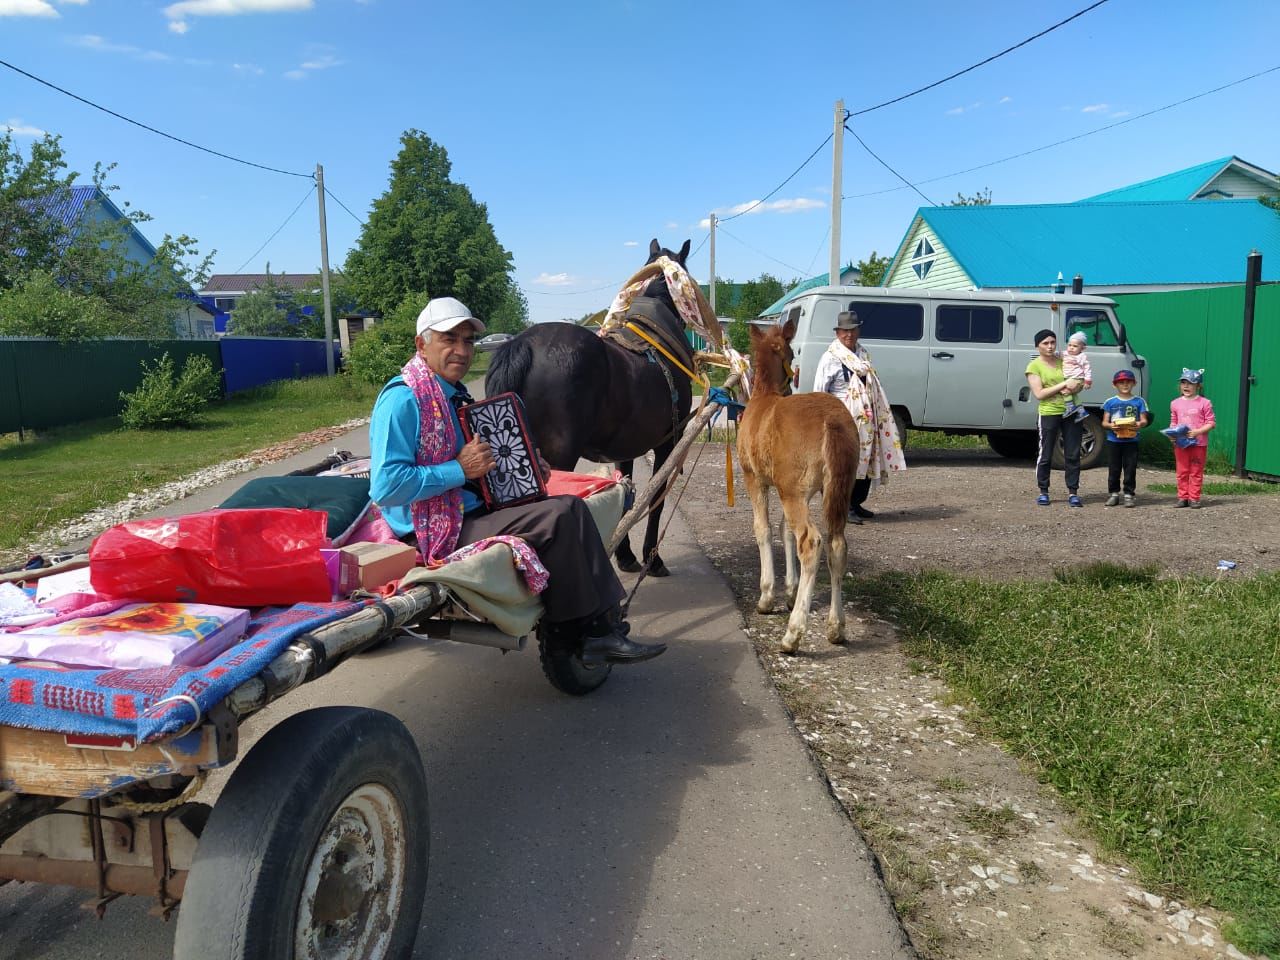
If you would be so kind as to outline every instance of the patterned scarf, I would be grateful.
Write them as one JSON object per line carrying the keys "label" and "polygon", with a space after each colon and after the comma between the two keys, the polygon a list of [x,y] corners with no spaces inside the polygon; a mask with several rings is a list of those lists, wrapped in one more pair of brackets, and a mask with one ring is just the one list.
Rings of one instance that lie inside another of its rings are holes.
{"label": "patterned scarf", "polygon": [[859,343],[856,354],[835,339],[826,351],[852,372],[845,402],[858,430],[860,443],[858,476],[872,479],[872,488],[887,485],[890,472],[905,471],[906,466],[901,444],[887,396],[878,378],[867,351]]}
{"label": "patterned scarf", "polygon": [[683,322],[719,350],[724,349],[719,322],[711,315],[710,307],[700,289],[683,266],[670,258],[663,256],[639,270],[616,295],[601,325],[600,335],[624,324],[627,311],[633,301],[658,274],[663,274],[670,294]]}
{"label": "patterned scarf", "polygon": [[[463,522],[463,500],[460,489],[455,488],[435,497],[413,502],[411,509],[415,535],[426,566],[436,568],[448,562],[469,556],[499,541],[511,549],[515,565],[532,594],[540,593],[548,582],[549,574],[533,549],[521,538],[506,535],[487,538],[457,550]],[[416,352],[400,373],[413,392],[419,408],[420,430],[416,460],[419,465],[432,466],[455,459],[459,439],[442,390],[436,375]]]}

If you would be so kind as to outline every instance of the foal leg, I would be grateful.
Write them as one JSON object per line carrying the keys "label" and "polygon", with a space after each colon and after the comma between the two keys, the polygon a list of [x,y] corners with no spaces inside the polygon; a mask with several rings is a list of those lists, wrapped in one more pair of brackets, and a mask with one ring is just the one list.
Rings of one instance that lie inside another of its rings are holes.
{"label": "foal leg", "polygon": [[[631,548],[629,535],[622,539],[615,551],[615,556],[619,567],[623,572],[636,573],[642,569]],[[618,464],[619,471],[630,481],[633,473],[634,461],[628,460]]]}
{"label": "foal leg", "polygon": [[830,644],[843,644],[846,639],[845,613],[842,596],[842,584],[847,562],[847,546],[844,527],[846,521],[845,510],[845,502],[837,503],[840,513],[838,524],[832,523],[828,517],[826,551],[828,568],[831,585],[831,598],[827,624],[826,637]]}
{"label": "foal leg", "polygon": [[782,536],[784,549],[785,571],[784,585],[788,607],[794,607],[799,581],[799,565],[797,556],[796,537],[794,532],[784,518],[782,525]]}
{"label": "foal leg", "polygon": [[819,554],[822,548],[821,536],[809,518],[807,504],[801,496],[793,495],[783,500],[783,510],[788,526],[794,531],[801,573],[798,590],[781,646],[783,653],[796,653],[804,635],[815,584]]}
{"label": "foal leg", "polygon": [[775,580],[772,547],[772,532],[769,520],[768,489],[755,474],[744,469],[744,478],[753,511],[753,529],[759,550],[760,566],[760,593],[756,608],[759,613],[767,613],[771,611],[774,599]]}

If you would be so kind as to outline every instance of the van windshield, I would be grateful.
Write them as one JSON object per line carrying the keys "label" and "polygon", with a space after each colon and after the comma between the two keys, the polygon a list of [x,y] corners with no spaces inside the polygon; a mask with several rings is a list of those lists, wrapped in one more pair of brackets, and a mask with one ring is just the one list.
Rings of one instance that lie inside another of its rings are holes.
{"label": "van windshield", "polygon": [[1077,308],[1067,310],[1066,329],[1066,338],[1076,331],[1082,331],[1087,335],[1089,345],[1104,346],[1119,346],[1119,336],[1106,310],[1093,308],[1085,309]]}

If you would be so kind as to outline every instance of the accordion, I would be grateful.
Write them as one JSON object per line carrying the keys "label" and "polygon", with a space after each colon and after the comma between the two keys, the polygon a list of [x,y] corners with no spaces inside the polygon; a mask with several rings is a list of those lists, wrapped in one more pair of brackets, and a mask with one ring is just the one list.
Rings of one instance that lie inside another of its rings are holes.
{"label": "accordion", "polygon": [[546,486],[537,461],[536,444],[529,430],[522,400],[513,392],[506,392],[459,408],[459,417],[466,440],[477,437],[489,444],[496,463],[495,467],[478,481],[485,505],[491,510],[541,500],[547,496]]}

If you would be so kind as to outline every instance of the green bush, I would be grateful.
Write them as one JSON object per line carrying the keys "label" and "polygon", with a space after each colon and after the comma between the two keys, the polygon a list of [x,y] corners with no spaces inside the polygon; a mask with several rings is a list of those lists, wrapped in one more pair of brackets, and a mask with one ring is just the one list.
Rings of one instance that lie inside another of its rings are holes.
{"label": "green bush", "polygon": [[138,388],[131,393],[120,392],[125,405],[121,418],[126,429],[162,429],[191,426],[196,423],[207,404],[221,395],[220,377],[208,357],[201,355],[189,356],[180,374],[176,374],[173,359],[166,352],[150,366],[143,360],[144,375]]}
{"label": "green bush", "polygon": [[392,312],[358,337],[351,346],[346,364],[355,378],[379,387],[399,373],[404,365],[411,357],[415,349],[416,319],[430,298],[426,293],[407,295]]}

